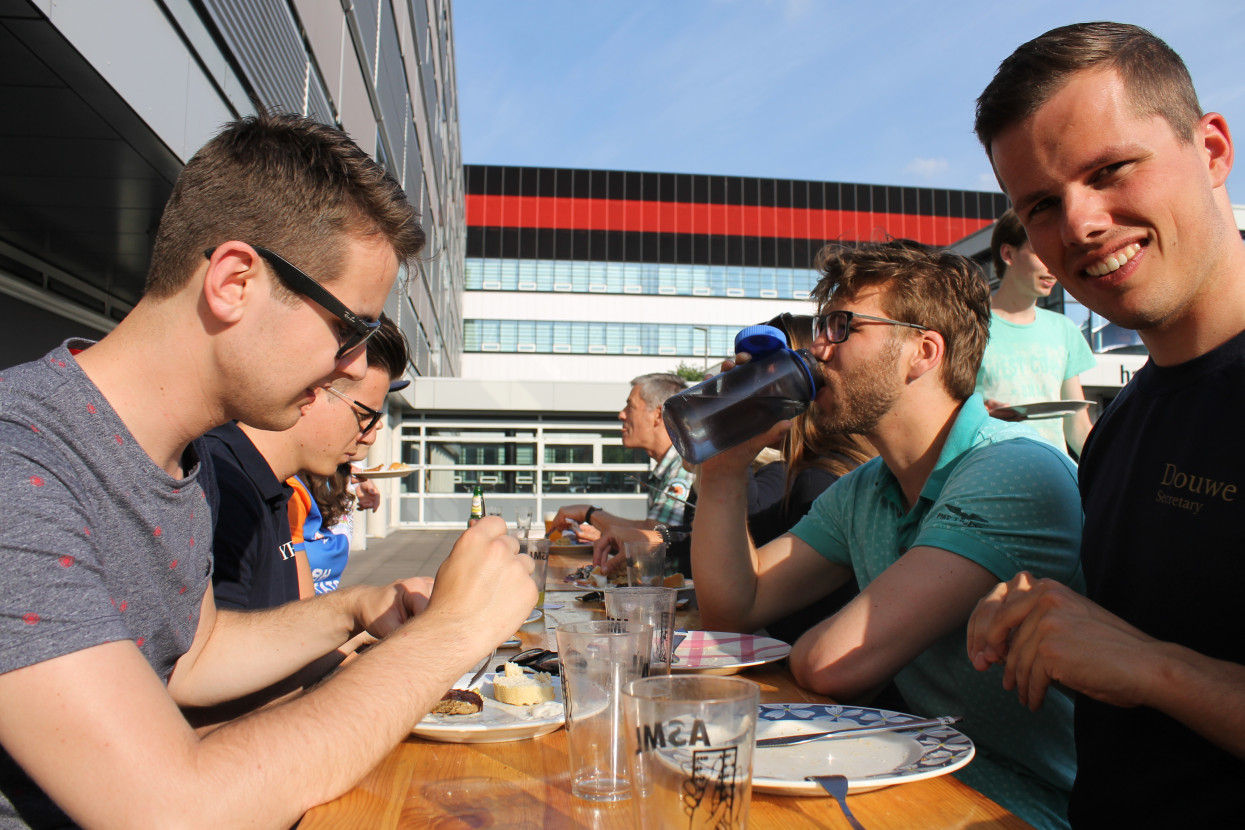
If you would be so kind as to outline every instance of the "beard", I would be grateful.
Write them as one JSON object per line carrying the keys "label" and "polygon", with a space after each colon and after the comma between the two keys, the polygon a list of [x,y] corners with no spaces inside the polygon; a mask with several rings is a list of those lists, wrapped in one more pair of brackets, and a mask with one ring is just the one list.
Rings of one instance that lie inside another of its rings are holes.
{"label": "beard", "polygon": [[889,412],[902,393],[902,385],[894,380],[901,349],[901,338],[890,337],[884,351],[873,361],[858,366],[836,377],[827,375],[831,400],[821,407],[823,413],[821,423],[828,432],[841,434],[866,434],[872,432],[883,416]]}

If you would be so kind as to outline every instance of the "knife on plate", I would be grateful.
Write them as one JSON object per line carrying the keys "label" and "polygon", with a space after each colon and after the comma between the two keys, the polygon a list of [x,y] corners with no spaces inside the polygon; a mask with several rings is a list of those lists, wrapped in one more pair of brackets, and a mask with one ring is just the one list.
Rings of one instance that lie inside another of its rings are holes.
{"label": "knife on plate", "polygon": [[961,720],[961,716],[943,716],[938,718],[881,724],[877,725],[850,727],[838,730],[759,739],[756,743],[757,748],[795,745],[816,740],[866,736],[874,734],[932,727],[947,726]]}

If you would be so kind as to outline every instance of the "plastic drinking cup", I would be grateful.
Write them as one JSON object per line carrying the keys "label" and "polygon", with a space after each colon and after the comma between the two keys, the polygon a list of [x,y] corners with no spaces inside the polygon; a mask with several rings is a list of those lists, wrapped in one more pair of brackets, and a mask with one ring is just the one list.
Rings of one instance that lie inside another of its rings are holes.
{"label": "plastic drinking cup", "polygon": [[672,675],[633,680],[624,690],[623,705],[632,778],[636,826],[643,830],[682,827],[746,828],[750,804],[752,763],[760,688],[750,680],[734,677]]}
{"label": "plastic drinking cup", "polygon": [[648,624],[654,629],[649,668],[649,675],[670,674],[677,595],[677,589],[664,587],[620,587],[605,591],[605,612],[608,619]]}
{"label": "plastic drinking cup", "polygon": [[666,547],[664,543],[645,540],[626,541],[623,546],[627,564],[628,584],[632,586],[662,586],[665,575],[666,555]]}
{"label": "plastic drinking cup", "polygon": [[593,621],[560,625],[555,631],[561,663],[572,793],[579,798],[595,801],[615,801],[629,798],[631,794],[630,767],[627,756],[621,704],[623,688],[631,681],[644,677],[647,671],[652,637],[652,627],[638,623],[609,621]]}

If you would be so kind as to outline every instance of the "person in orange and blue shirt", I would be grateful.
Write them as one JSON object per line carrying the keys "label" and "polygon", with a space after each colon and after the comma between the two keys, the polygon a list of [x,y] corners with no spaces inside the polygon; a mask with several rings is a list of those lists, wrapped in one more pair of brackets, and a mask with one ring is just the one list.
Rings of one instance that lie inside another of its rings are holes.
{"label": "person in orange and blue shirt", "polygon": [[[288,479],[286,483],[293,491],[288,503],[290,535],[294,551],[305,554],[315,594],[322,594],[338,589],[348,561],[353,530],[351,511],[357,503],[361,509],[375,509],[378,501],[370,500],[366,503],[360,498],[351,482],[352,468],[350,463],[343,463],[332,476],[304,472]],[[365,458],[382,424],[380,413],[372,411],[366,424],[360,422],[361,429],[351,461],[360,461]],[[389,386],[389,392],[397,392],[409,385],[409,380],[393,379]],[[402,366],[390,366],[390,371],[402,372],[404,360]],[[372,493],[379,499],[373,484]]]}
{"label": "person in orange and blue shirt", "polygon": [[[267,431],[233,423],[214,429],[206,435],[220,480],[220,507],[216,514],[217,540],[213,551],[214,563],[213,581],[220,605],[237,609],[267,608],[315,594],[306,553],[294,547],[287,504],[293,491],[289,481],[298,472],[329,475],[357,452],[361,437],[374,433],[383,403],[394,375],[405,371],[409,351],[400,330],[382,314],[382,326],[368,344],[366,373],[361,381],[341,381],[315,390],[315,401],[303,407],[302,418],[287,431]],[[240,458],[246,461],[240,475],[233,474]]]}

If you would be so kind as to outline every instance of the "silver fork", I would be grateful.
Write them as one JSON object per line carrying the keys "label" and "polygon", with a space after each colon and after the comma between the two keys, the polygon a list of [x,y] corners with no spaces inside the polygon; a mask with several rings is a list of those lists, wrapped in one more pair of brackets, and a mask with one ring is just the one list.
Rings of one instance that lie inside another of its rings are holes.
{"label": "silver fork", "polygon": [[854,830],[865,830],[859,821],[855,818],[848,805],[846,799],[849,787],[848,779],[841,775],[824,775],[822,776],[806,776],[805,780],[812,781],[820,785],[825,791],[836,799],[844,815]]}

